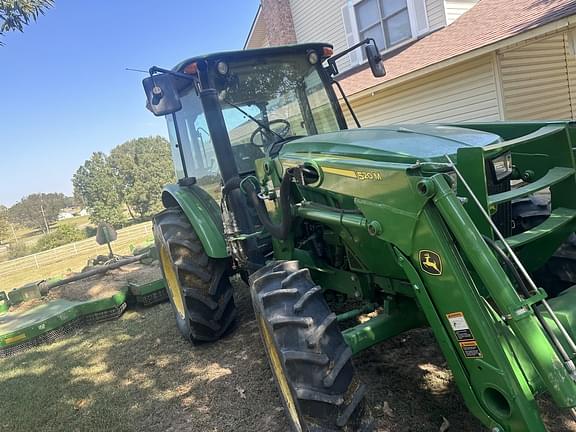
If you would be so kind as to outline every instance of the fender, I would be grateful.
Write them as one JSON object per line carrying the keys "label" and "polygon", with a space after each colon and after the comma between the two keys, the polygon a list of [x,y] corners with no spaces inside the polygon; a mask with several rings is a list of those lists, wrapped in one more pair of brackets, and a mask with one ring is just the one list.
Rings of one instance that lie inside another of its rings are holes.
{"label": "fender", "polygon": [[167,186],[163,189],[162,196],[162,202],[165,208],[173,207],[177,206],[181,208],[192,225],[200,240],[207,255],[212,258],[225,258],[229,257],[223,232],[223,226],[220,209],[215,200],[205,191],[197,185],[183,186],[172,184]]}

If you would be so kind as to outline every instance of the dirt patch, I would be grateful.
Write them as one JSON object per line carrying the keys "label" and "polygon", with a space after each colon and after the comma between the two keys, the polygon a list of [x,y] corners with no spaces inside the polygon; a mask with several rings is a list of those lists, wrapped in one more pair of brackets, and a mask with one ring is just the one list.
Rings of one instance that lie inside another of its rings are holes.
{"label": "dirt patch", "polygon": [[[47,295],[36,299],[32,299],[11,307],[10,311],[24,312],[53,300],[60,299],[79,301],[84,301],[93,300],[110,297],[117,293],[123,288],[133,285],[140,286],[157,280],[161,278],[161,273],[159,265],[157,261],[147,265],[136,263],[132,264],[81,280],[69,283],[65,285],[51,289]],[[70,274],[67,277],[74,275]]]}
{"label": "dirt patch", "polygon": [[63,299],[83,301],[110,297],[131,284],[140,285],[159,279],[161,277],[158,262],[151,265],[144,265],[139,263],[135,263],[118,268],[101,275],[97,275],[52,289],[47,296],[48,300],[57,299]]}
{"label": "dirt patch", "polygon": [[48,300],[63,299],[80,301],[93,300],[106,297],[110,297],[119,292],[122,288],[126,286],[126,279],[117,273],[117,271],[112,271],[106,274],[94,276],[86,279],[74,282],[52,289],[46,296]]}
{"label": "dirt patch", "polygon": [[49,301],[46,297],[41,297],[43,298],[37,298],[28,300],[23,302],[16,305],[10,306],[9,311],[12,312],[16,312],[22,313],[29,310],[46,303]]}
{"label": "dirt patch", "polygon": [[118,270],[124,270],[127,282],[131,284],[138,285],[143,285],[157,280],[161,278],[162,276],[160,268],[158,261],[154,261],[152,264],[148,265],[138,264],[134,264],[124,267]]}
{"label": "dirt patch", "polygon": [[[375,421],[375,432],[433,432],[442,430],[464,432],[489,432],[468,410],[455,384],[451,373],[430,329],[417,329],[396,337],[363,352],[353,359],[360,379],[368,386],[368,399]],[[247,288],[243,283],[237,283],[236,300],[242,319],[236,331],[218,343],[205,345],[191,350],[192,365],[211,364],[202,374],[218,376],[202,386],[196,387],[190,397],[181,399],[184,415],[172,419],[170,431],[202,430],[247,432],[255,430],[254,424],[258,424],[258,431],[275,432],[284,432],[289,430],[281,404],[267,363],[255,320]],[[576,423],[572,422],[568,414],[557,409],[550,402],[544,402],[542,411],[550,432],[576,432]],[[192,400],[204,400],[206,412],[218,413],[217,418],[195,417],[189,413],[196,409]]]}

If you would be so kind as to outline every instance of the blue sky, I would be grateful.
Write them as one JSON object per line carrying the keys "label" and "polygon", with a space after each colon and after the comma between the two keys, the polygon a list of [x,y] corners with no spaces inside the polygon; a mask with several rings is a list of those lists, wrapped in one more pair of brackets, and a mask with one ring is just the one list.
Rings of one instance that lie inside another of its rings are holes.
{"label": "blue sky", "polygon": [[25,29],[24,33],[11,32],[2,39],[6,46],[0,47],[1,102],[0,107],[0,204],[11,205],[26,195],[36,192],[57,192],[72,193],[71,177],[77,168],[95,151],[107,151],[131,138],[159,134],[166,136],[164,119],[156,118],[144,108],[145,101],[141,85],[144,74],[125,71],[125,67],[147,70],[151,65],[171,67],[183,59],[199,54],[220,50],[241,49],[259,4],[259,0],[167,0],[163,1],[137,0],[56,0],[54,7]]}

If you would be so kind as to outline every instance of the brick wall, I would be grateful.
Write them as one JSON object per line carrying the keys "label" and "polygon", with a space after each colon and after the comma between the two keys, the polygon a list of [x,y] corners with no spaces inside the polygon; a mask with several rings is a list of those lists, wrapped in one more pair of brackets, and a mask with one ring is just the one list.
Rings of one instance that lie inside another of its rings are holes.
{"label": "brick wall", "polygon": [[266,23],[267,37],[270,46],[292,44],[297,42],[289,0],[261,0],[263,17]]}

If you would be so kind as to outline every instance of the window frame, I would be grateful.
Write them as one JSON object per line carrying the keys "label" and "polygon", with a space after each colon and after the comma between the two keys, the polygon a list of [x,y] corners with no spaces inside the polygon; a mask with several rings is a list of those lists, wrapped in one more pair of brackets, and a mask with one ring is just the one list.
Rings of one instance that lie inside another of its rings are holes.
{"label": "window frame", "polygon": [[[395,50],[413,42],[425,34],[429,32],[429,24],[426,4],[426,0],[406,0],[407,8],[410,25],[411,37],[399,43],[383,49],[379,46],[382,55]],[[352,33],[351,35],[354,43],[360,42],[360,30],[358,25],[358,21],[356,13],[356,6],[361,3],[368,0],[348,0],[343,7],[343,13],[348,13]],[[422,2],[421,6],[425,11],[425,24],[423,28],[419,30],[416,15],[416,1]],[[368,62],[363,51],[359,56],[355,56],[356,60],[351,57],[350,60],[351,68]],[[381,25],[384,20],[394,16],[405,9],[400,10],[386,17],[380,16],[377,25]],[[380,0],[377,0],[379,12],[381,9]],[[344,27],[348,38],[348,30]],[[348,45],[351,46],[350,41],[348,41]]]}
{"label": "window frame", "polygon": [[[360,34],[368,31],[377,27],[379,27],[382,32],[382,34],[385,44],[389,44],[390,34],[388,22],[393,18],[404,12],[408,13],[408,24],[410,28],[410,36],[401,40],[400,42],[386,46],[380,51],[386,52],[411,40],[414,39],[414,32],[413,23],[411,22],[410,13],[409,0],[406,0],[406,6],[401,8],[394,12],[388,15],[384,15],[384,11],[382,9],[382,0],[355,0],[353,7],[355,18],[355,23],[359,37],[360,39]],[[376,21],[364,28],[360,28],[356,13],[356,9],[362,2],[375,1],[378,8],[379,15]]]}

